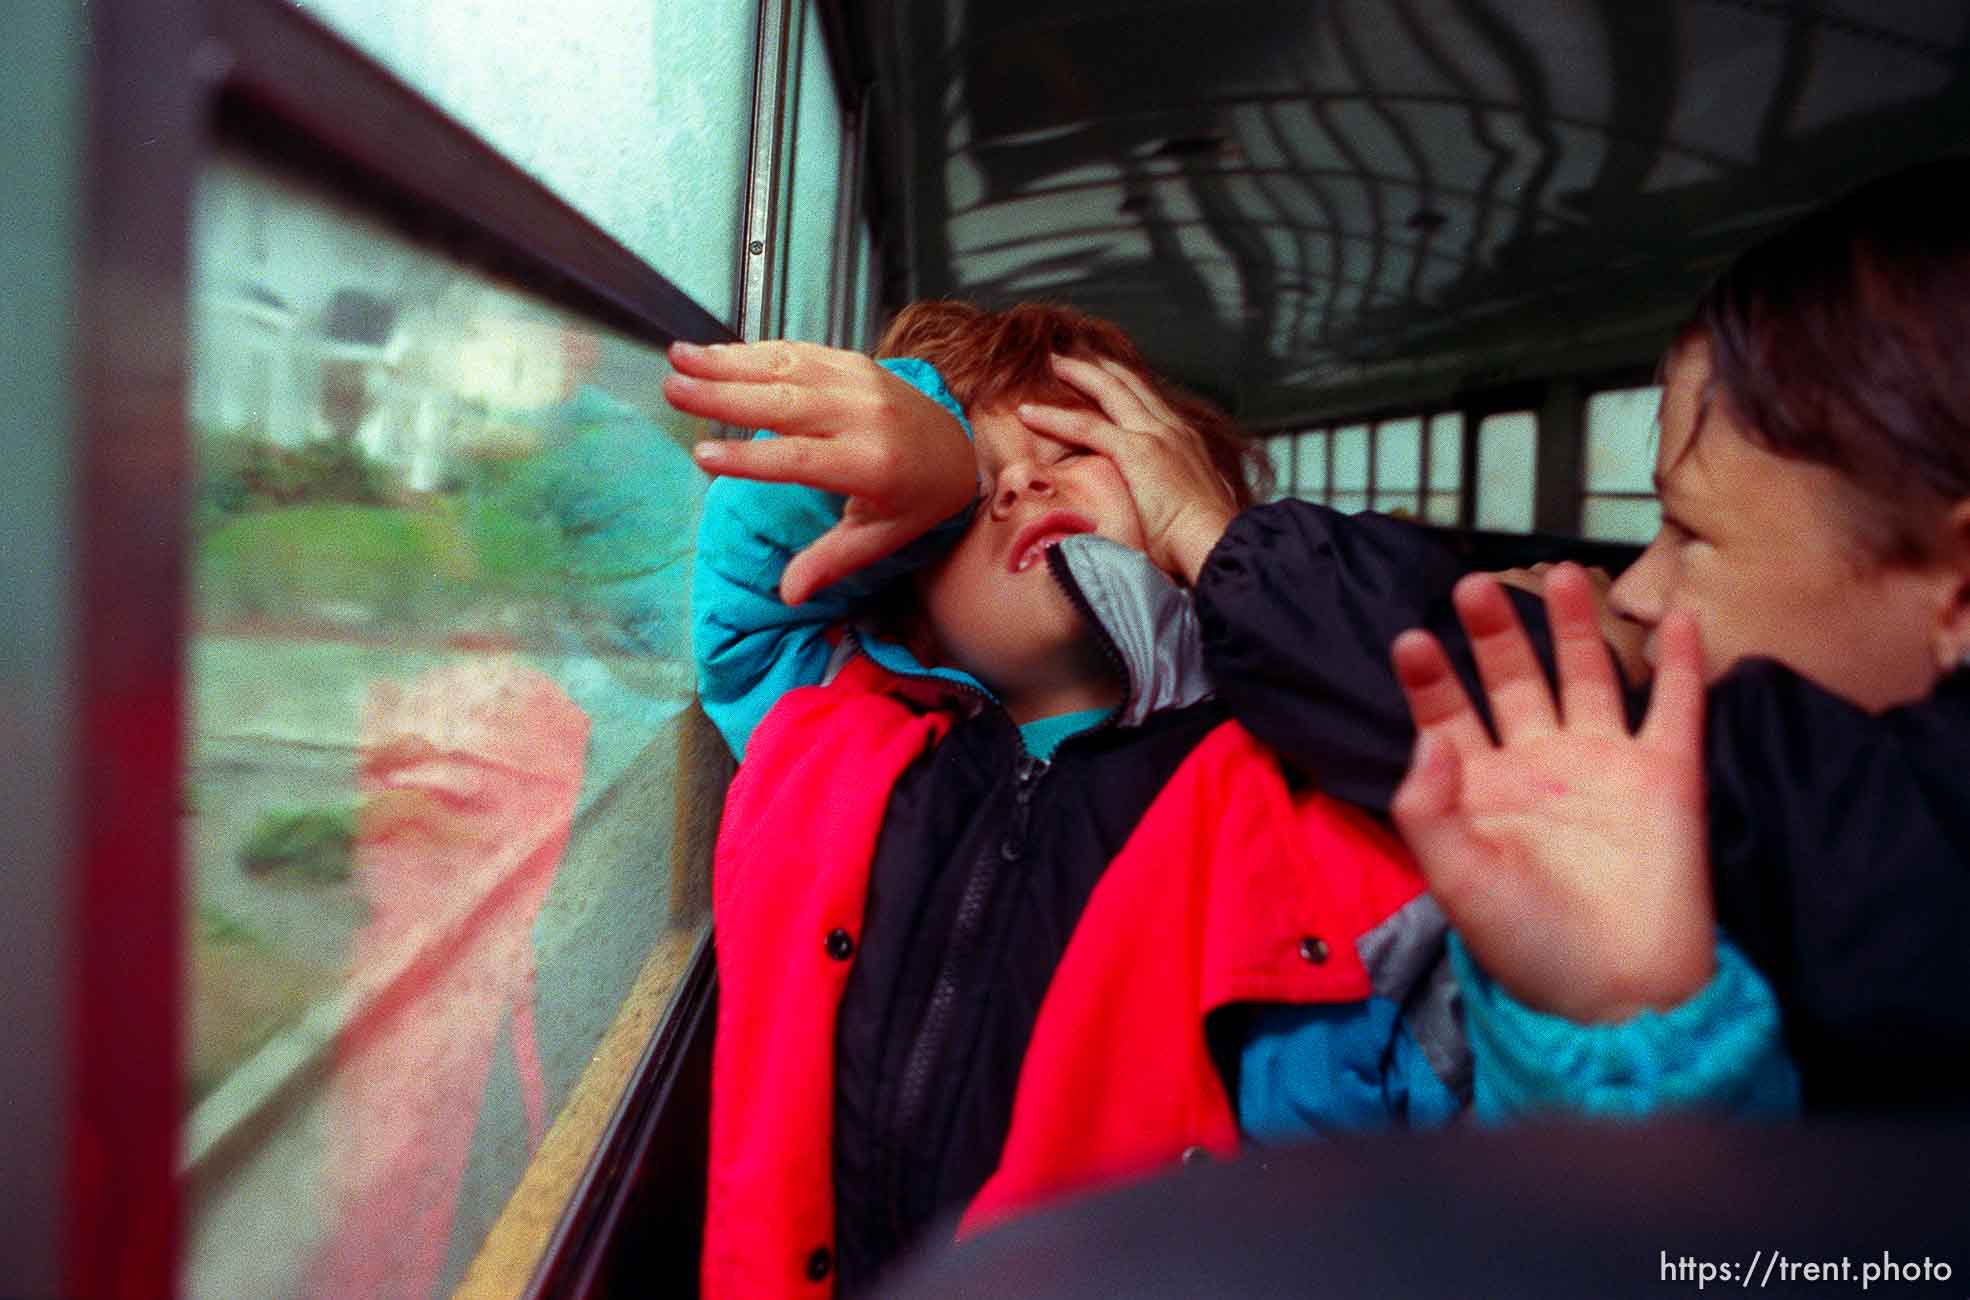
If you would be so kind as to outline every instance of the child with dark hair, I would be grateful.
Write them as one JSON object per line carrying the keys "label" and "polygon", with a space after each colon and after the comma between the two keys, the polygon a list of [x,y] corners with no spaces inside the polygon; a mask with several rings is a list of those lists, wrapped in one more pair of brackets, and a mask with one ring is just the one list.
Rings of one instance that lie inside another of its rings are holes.
{"label": "child with dark hair", "polygon": [[[1464,577],[1440,540],[1390,521],[1295,507],[1255,574],[1294,603],[1273,647],[1232,649],[1220,679],[1241,714],[1319,739],[1332,792],[1396,816],[1472,953],[1529,1005],[1579,1016],[1584,989],[1650,989],[1657,1003],[1675,1003],[1743,952],[1774,987],[1809,1112],[1964,1110],[1970,1089],[1970,821],[1970,348],[1970,159],[1948,159],[1880,178],[1746,251],[1707,292],[1667,358],[1657,473],[1662,529],[1609,593],[1610,611],[1646,632],[1652,659],[1693,632],[1710,715],[1700,750],[1611,723],[1585,575],[1561,567],[1547,580],[1554,616],[1482,576]],[[1531,946],[1601,953],[1602,980],[1538,973]],[[1510,1087],[1501,1044],[1477,1042],[1487,1086]],[[1327,677],[1313,683],[1297,669],[1311,640]],[[1411,702],[1385,671],[1384,644],[1420,625],[1396,645],[1396,668]],[[1522,919],[1516,930],[1482,924],[1500,910]],[[1422,732],[1408,784],[1396,794],[1415,737]],[[1710,950],[1712,918],[1733,944]],[[1496,743],[1472,709],[1488,702]],[[1558,708],[1547,682],[1559,661]]]}
{"label": "child with dark hair", "polygon": [[[667,395],[677,407],[778,435],[698,447],[699,463],[716,473],[701,532],[693,614],[702,703],[740,758],[713,869],[721,1001],[713,1085],[707,1292],[752,1295],[866,1287],[934,1222],[961,1212],[967,1229],[1038,1201],[1264,1138],[1448,1118],[1466,1104],[1473,1076],[1438,912],[1399,844],[1379,823],[1319,790],[1320,749],[1238,708],[1225,687],[1230,651],[1279,641],[1280,601],[1252,584],[1243,529],[1277,507],[1249,508],[1257,458],[1231,421],[1155,377],[1120,330],[1066,308],[925,303],[904,310],[878,349],[887,361],[797,343],[674,350]],[[1771,1033],[1681,1092],[1652,1078],[1657,1095],[1746,1104],[1789,1085]],[[1673,1025],[1691,1061],[1711,1061],[1703,1022]],[[1750,981],[1723,994],[1733,1024],[1762,1004]],[[1600,1087],[1591,1061],[1553,1091]]]}

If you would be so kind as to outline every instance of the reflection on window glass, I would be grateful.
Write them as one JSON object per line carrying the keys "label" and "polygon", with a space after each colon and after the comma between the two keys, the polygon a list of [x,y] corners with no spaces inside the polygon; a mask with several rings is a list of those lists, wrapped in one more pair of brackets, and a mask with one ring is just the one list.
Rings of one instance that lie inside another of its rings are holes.
{"label": "reflection on window glass", "polygon": [[1652,481],[1656,443],[1656,422],[1661,390],[1658,386],[1596,393],[1587,401],[1585,486],[1590,493],[1651,493]]}
{"label": "reflection on window glass", "polygon": [[653,4],[646,0],[573,0],[547,5],[518,0],[429,3],[425,0],[295,0],[589,218],[721,319],[732,319],[733,272],[740,236],[740,203],[749,139],[757,4],[749,0],[696,0],[690,4]]}
{"label": "reflection on window glass", "polygon": [[1333,488],[1339,491],[1363,491],[1368,487],[1370,456],[1368,427],[1364,424],[1340,427],[1333,434]]}
{"label": "reflection on window glass", "polygon": [[1296,495],[1310,500],[1324,500],[1328,489],[1328,434],[1322,430],[1299,434],[1296,450]]}
{"label": "reflection on window glass", "polygon": [[1537,419],[1533,412],[1523,411],[1486,417],[1478,427],[1475,521],[1477,528],[1513,532],[1530,532],[1533,525]]}
{"label": "reflection on window glass", "polygon": [[827,341],[843,136],[843,117],[814,0],[807,0],[802,21],[796,120],[786,156],[793,170],[788,208],[783,338]]}
{"label": "reflection on window glass", "polygon": [[686,598],[701,483],[687,450],[707,430],[661,405],[662,355],[601,332],[408,246],[383,230],[230,163],[209,169],[196,201],[191,411],[197,458],[184,803],[190,974],[186,1174],[193,1214],[183,1290],[192,1295],[432,1295],[457,1286],[536,1152],[553,1144],[580,1170],[600,1128],[571,1098],[618,1095],[705,922],[702,880],[672,853],[680,785],[693,770]]}

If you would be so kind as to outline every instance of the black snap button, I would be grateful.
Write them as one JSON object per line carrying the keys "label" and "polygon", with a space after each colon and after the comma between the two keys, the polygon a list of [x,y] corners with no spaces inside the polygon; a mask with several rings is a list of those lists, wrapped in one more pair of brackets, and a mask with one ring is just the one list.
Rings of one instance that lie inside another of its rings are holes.
{"label": "black snap button", "polygon": [[1306,936],[1300,941],[1298,952],[1302,959],[1313,964],[1323,964],[1329,957],[1329,947],[1325,940],[1317,936]]}
{"label": "black snap button", "polygon": [[828,956],[837,961],[846,961],[854,952],[854,942],[852,936],[844,929],[836,928],[826,936],[825,947]]}
{"label": "black snap button", "polygon": [[1022,846],[1016,837],[1009,835],[1002,840],[1000,851],[1002,859],[1008,862],[1018,861],[1022,852]]}
{"label": "black snap button", "polygon": [[1181,1163],[1186,1166],[1192,1166],[1207,1163],[1211,1158],[1211,1154],[1208,1149],[1200,1145],[1193,1145],[1184,1149],[1181,1155]]}
{"label": "black snap button", "polygon": [[805,1271],[808,1279],[815,1282],[824,1281],[832,1271],[832,1254],[826,1246],[815,1247],[808,1258]]}

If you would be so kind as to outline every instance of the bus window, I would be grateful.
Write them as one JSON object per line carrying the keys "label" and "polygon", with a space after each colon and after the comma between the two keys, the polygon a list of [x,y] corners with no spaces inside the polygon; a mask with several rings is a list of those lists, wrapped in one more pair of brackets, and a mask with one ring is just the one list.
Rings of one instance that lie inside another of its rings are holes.
{"label": "bus window", "polygon": [[1460,522],[1462,497],[1462,458],[1464,435],[1464,419],[1461,413],[1452,412],[1431,416],[1428,425],[1428,480],[1424,516],[1428,523],[1453,527]]}
{"label": "bus window", "polygon": [[[641,3],[549,32],[530,13],[461,27],[441,15],[334,0],[311,6],[436,104],[420,103],[279,4],[241,0],[248,32],[270,23],[377,101],[352,118],[448,132],[442,110],[493,146],[446,137],[475,189],[431,191],[363,174],[388,148],[352,142],[362,161],[274,147],[235,116],[199,174],[193,215],[186,409],[191,460],[181,834],[187,963],[181,1181],[188,1202],[179,1283],[188,1294],[416,1294],[524,1287],[566,1214],[688,972],[702,966],[709,927],[709,832],[730,762],[695,707],[688,639],[689,572],[703,482],[688,448],[718,431],[663,404],[665,336],[712,340],[736,314],[758,10],[726,3],[673,13]],[[784,92],[774,130],[803,132],[800,160],[787,159],[780,197],[826,219],[778,221],[770,261],[809,282],[782,298],[790,328],[823,338],[834,308],[844,133],[818,22],[810,13],[800,85]],[[483,247],[472,222],[487,217],[510,248]]]}
{"label": "bus window", "polygon": [[[191,421],[195,463],[184,811],[190,965],[185,1172],[196,1191],[184,1284],[191,1295],[428,1293],[458,1283],[537,1151],[592,1149],[600,1116],[571,1102],[617,1094],[706,924],[700,862],[678,860],[671,830],[692,700],[686,609],[695,520],[703,486],[687,448],[708,430],[662,405],[663,356],[460,268],[327,201],[228,161],[205,174],[195,210]],[[238,256],[258,228],[269,232],[262,258]]]}
{"label": "bus window", "polygon": [[1319,430],[1300,433],[1296,436],[1295,457],[1296,475],[1293,495],[1310,500],[1325,502],[1328,498],[1332,435],[1330,431]]}
{"label": "bus window", "polygon": [[1418,517],[1422,482],[1422,439],[1423,421],[1419,416],[1378,422],[1373,429],[1375,471],[1373,508],[1380,512],[1412,518]]}
{"label": "bus window", "polygon": [[1660,505],[1654,495],[1652,478],[1657,441],[1656,417],[1662,389],[1658,386],[1602,391],[1591,396],[1586,409],[1584,493],[1581,506],[1581,532],[1588,538],[1646,543],[1660,525]]}
{"label": "bus window", "polygon": [[1294,459],[1296,436],[1292,434],[1282,434],[1265,439],[1264,444],[1273,481],[1274,500],[1294,495],[1295,480]]}
{"label": "bus window", "polygon": [[1364,424],[1342,426],[1332,432],[1332,464],[1328,501],[1337,510],[1347,513],[1355,513],[1367,509],[1371,500],[1369,492],[1372,467],[1370,426]]}
{"label": "bus window", "polygon": [[1533,526],[1537,416],[1528,410],[1487,416],[1480,422],[1477,433],[1477,474],[1474,522],[1478,528],[1506,532],[1530,532]]}
{"label": "bus window", "polygon": [[734,264],[738,255],[758,5],[751,0],[705,0],[687,5],[657,5],[645,0],[593,0],[571,14],[564,7],[500,0],[463,6],[396,0],[294,0],[595,223],[720,319],[733,319]]}
{"label": "bus window", "polygon": [[837,193],[844,145],[843,116],[813,0],[804,0],[793,32],[799,81],[791,97],[794,108],[789,143],[782,165],[789,173],[788,201],[783,216],[785,269],[781,337],[818,341],[828,339],[829,301],[837,243]]}
{"label": "bus window", "polygon": [[869,350],[874,344],[878,305],[876,298],[875,250],[870,230],[866,223],[857,222],[852,236],[854,263],[849,311],[850,332],[846,344],[859,350]]}

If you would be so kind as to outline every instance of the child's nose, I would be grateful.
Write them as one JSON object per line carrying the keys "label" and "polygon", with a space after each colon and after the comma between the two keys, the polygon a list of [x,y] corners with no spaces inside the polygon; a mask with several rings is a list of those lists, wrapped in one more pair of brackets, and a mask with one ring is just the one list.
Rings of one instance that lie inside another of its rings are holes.
{"label": "child's nose", "polygon": [[1666,610],[1665,552],[1667,548],[1659,534],[1613,583],[1608,592],[1607,604],[1619,617],[1651,627],[1660,622]]}
{"label": "child's nose", "polygon": [[1053,489],[1050,479],[1044,472],[1044,467],[1029,461],[1005,466],[999,475],[993,501],[994,512],[1002,515],[1010,510],[1021,497],[1051,496]]}

